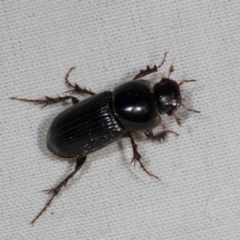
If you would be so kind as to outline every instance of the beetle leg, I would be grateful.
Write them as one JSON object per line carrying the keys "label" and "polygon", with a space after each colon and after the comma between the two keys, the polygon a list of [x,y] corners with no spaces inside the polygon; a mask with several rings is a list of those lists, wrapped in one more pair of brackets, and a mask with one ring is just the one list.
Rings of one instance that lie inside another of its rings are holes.
{"label": "beetle leg", "polygon": [[65,96],[61,97],[59,96],[55,98],[50,98],[52,97],[45,96],[45,99],[29,99],[21,98],[11,97],[11,99],[27,102],[30,102],[38,105],[39,104],[43,104],[43,107],[42,108],[46,107],[48,105],[57,103],[66,101],[67,100],[71,99],[73,104],[77,103],[80,101],[75,97],[69,96]]}
{"label": "beetle leg", "polygon": [[145,132],[143,133],[145,134],[147,138],[160,141],[164,141],[166,138],[168,134],[168,133],[172,133],[176,135],[177,136],[179,136],[179,134],[173,131],[169,130],[163,131],[154,135],[152,131],[153,130],[148,130]]}
{"label": "beetle leg", "polygon": [[145,172],[150,176],[155,178],[159,180],[159,177],[155,176],[155,175],[150,173],[145,167],[140,160],[141,156],[137,150],[137,144],[136,144],[132,135],[132,133],[128,132],[126,132],[125,136],[130,138],[131,143],[133,151],[133,156],[132,160],[130,164],[134,163],[134,167],[137,161],[140,165],[140,166],[143,170]]}
{"label": "beetle leg", "polygon": [[43,190],[53,194],[52,195],[52,196],[48,201],[43,208],[38,214],[31,222],[31,224],[35,224],[34,223],[43,213],[50,205],[54,197],[58,195],[59,192],[63,186],[66,186],[67,182],[75,175],[82,166],[84,163],[87,157],[85,156],[84,156],[76,159],[76,165],[74,171],[73,171],[59,184],[55,188],[48,190]]}
{"label": "beetle leg", "polygon": [[78,84],[75,83],[73,84],[69,82],[69,79],[68,79],[71,72],[71,71],[75,69],[75,67],[72,67],[68,72],[65,77],[65,81],[68,87],[72,88],[73,89],[65,92],[68,92],[72,94],[74,93],[83,94],[95,95],[95,93],[90,90],[86,89],[86,87],[81,88]]}
{"label": "beetle leg", "polygon": [[154,67],[152,68],[147,65],[146,70],[140,70],[140,72],[132,79],[135,80],[141,78],[147,75],[158,71],[159,68],[164,64],[167,53],[168,52],[165,52],[162,62],[161,61],[160,65],[156,66],[158,65],[154,65]]}

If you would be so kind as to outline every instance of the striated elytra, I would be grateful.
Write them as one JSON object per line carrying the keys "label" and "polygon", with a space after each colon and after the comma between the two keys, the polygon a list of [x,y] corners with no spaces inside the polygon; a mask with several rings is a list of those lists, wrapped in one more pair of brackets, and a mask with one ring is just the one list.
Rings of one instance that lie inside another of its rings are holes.
{"label": "striated elytra", "polygon": [[47,138],[47,146],[49,150],[60,157],[71,158],[75,158],[79,156],[84,156],[101,148],[117,140],[123,133],[123,128],[113,113],[112,108],[112,92],[104,92],[93,96],[81,102],[75,104],[71,107],[60,113],[53,121],[48,131]]}

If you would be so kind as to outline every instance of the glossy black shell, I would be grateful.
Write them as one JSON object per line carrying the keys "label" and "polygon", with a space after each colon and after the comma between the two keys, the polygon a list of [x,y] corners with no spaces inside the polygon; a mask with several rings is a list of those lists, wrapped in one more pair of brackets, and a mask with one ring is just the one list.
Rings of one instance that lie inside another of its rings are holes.
{"label": "glossy black shell", "polygon": [[154,97],[152,93],[150,88],[149,83],[143,80],[133,80],[135,81],[130,81],[123,84],[114,89],[113,94],[113,104],[114,112],[116,116],[124,128],[125,130],[133,132],[143,131],[149,129],[156,127],[159,123],[160,119],[155,102]]}
{"label": "glossy black shell", "polygon": [[72,158],[80,156],[85,156],[89,153],[96,151],[117,140],[123,133],[123,129],[116,118],[113,114],[112,105],[112,92],[106,91],[91,97],[72,106],[59,114],[53,121],[48,132],[47,139],[47,146],[49,150],[58,156],[68,158]]}
{"label": "glossy black shell", "polygon": [[164,114],[171,115],[180,107],[181,103],[181,96],[179,86],[175,81],[167,78],[163,78],[160,82],[156,83],[153,87],[153,90],[154,94],[160,114]]}

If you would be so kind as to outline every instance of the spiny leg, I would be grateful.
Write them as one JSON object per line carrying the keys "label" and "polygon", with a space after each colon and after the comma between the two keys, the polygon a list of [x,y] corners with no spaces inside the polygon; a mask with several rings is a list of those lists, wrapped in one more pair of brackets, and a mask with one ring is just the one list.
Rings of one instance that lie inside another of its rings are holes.
{"label": "spiny leg", "polygon": [[70,83],[68,77],[69,79],[69,76],[72,70],[77,69],[74,67],[72,67],[68,72],[65,77],[65,81],[67,85],[71,88],[73,89],[65,92],[68,92],[72,94],[74,93],[83,94],[95,95],[95,93],[90,90],[89,90],[84,87],[85,88],[81,88],[78,84],[74,83],[75,84]]}
{"label": "spiny leg", "polygon": [[159,178],[153,174],[152,174],[149,172],[147,170],[140,160],[141,156],[137,150],[137,144],[136,144],[132,135],[130,132],[126,132],[125,136],[130,138],[131,143],[133,151],[133,156],[132,160],[130,164],[134,163],[134,167],[137,161],[140,165],[140,166],[143,170],[145,172],[150,176],[155,178],[159,180]]}
{"label": "spiny leg", "polygon": [[55,197],[56,197],[63,186],[66,186],[67,182],[77,173],[84,163],[87,157],[85,156],[84,156],[76,159],[76,165],[74,171],[73,171],[59,184],[55,188],[48,190],[43,190],[49,193],[52,193],[52,195],[51,197],[40,212],[38,214],[31,222],[31,224],[35,224],[34,223],[44,212],[49,207],[51,203],[54,198]]}
{"label": "spiny leg", "polygon": [[153,131],[151,130],[147,130],[145,133],[146,137],[150,139],[161,141],[164,141],[169,133],[176,134],[174,135],[179,136],[179,134],[175,132],[170,130],[166,130],[161,132],[154,135]]}
{"label": "spiny leg", "polygon": [[[79,100],[75,97],[66,95],[68,96],[59,97],[54,98],[46,96],[45,95],[45,99],[27,99],[23,98],[11,97],[10,99],[22,101],[26,102],[30,102],[38,105],[39,104],[43,104],[43,108],[48,105],[66,101],[67,100],[71,99],[73,104],[75,104],[79,102]],[[68,72],[65,77],[66,84],[70,87],[74,89],[66,92],[75,93],[83,93],[93,95],[95,95],[96,94],[90,91],[85,88],[80,88],[79,85],[70,83],[68,79],[69,77],[70,72],[74,69],[76,68],[74,67],[72,67]]]}
{"label": "spiny leg", "polygon": [[160,65],[156,66],[158,65],[154,65],[154,67],[152,68],[147,65],[146,70],[140,70],[140,72],[132,79],[135,80],[141,78],[147,75],[158,71],[159,68],[164,64],[167,53],[168,52],[165,52],[162,62],[161,61]]}
{"label": "spiny leg", "polygon": [[37,105],[39,105],[43,104],[42,108],[46,107],[47,105],[54,104],[61,102],[63,102],[67,100],[71,99],[73,104],[75,104],[79,102],[79,100],[75,97],[69,96],[65,96],[61,97],[59,96],[55,98],[50,98],[52,97],[45,96],[45,99],[27,99],[23,98],[11,97],[10,99],[21,101],[33,103]]}

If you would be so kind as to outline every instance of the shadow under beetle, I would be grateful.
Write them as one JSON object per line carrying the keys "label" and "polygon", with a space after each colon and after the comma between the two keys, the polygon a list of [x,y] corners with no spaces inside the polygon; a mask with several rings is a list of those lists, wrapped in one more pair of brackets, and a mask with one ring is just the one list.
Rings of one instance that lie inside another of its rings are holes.
{"label": "shadow under beetle", "polygon": [[[39,104],[45,106],[65,101],[71,99],[73,105],[56,116],[51,125],[48,131],[47,138],[47,146],[50,151],[59,157],[68,158],[76,158],[76,165],[74,170],[61,182],[54,188],[46,191],[53,194],[46,204],[36,217],[31,222],[32,225],[42,214],[47,208],[58,193],[77,172],[83,165],[89,153],[96,151],[116,141],[122,137],[129,137],[133,151],[133,157],[131,163],[138,162],[141,168],[149,175],[158,179],[158,177],[150,173],[144,166],[140,160],[141,156],[137,150],[137,145],[134,140],[132,133],[143,132],[148,138],[158,140],[164,140],[168,133],[172,133],[178,136],[175,132],[168,130],[163,131],[154,135],[152,130],[161,123],[161,119],[160,114],[166,114],[175,118],[178,125],[181,125],[181,120],[175,116],[175,112],[180,106],[189,111],[198,113],[200,112],[186,107],[182,102],[179,86],[188,82],[194,82],[197,80],[183,80],[179,84],[170,78],[170,74],[175,70],[171,64],[168,77],[162,79],[151,87],[150,82],[141,78],[147,75],[158,71],[165,61],[167,53],[165,53],[161,64],[152,68],[147,65],[146,70],[141,70],[132,80],[117,87],[111,92],[107,91],[97,94],[85,88],[81,88],[79,85],[70,83],[68,79],[70,73],[75,67],[71,68],[65,77],[65,82],[72,90],[65,92],[70,94],[62,97],[53,98],[45,96],[44,100],[36,100],[12,97],[12,99]],[[75,97],[70,95],[75,94],[88,94],[92,96],[81,102]]]}

